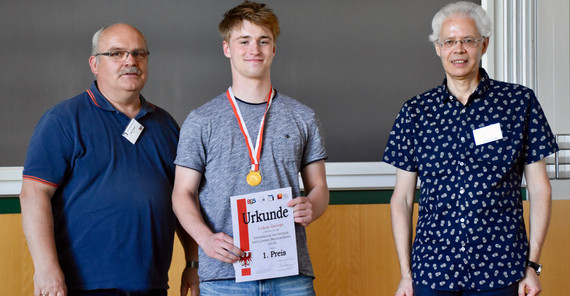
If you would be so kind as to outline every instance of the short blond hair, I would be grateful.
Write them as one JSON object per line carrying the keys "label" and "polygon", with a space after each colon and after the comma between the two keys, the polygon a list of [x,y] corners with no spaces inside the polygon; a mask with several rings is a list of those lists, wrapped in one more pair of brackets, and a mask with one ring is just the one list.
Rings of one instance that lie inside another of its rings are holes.
{"label": "short blond hair", "polygon": [[248,21],[254,24],[268,29],[272,32],[274,41],[280,33],[280,31],[278,19],[271,9],[267,8],[266,4],[246,1],[226,12],[222,21],[220,22],[219,27],[220,34],[224,41],[229,42],[231,33],[234,28],[241,25],[244,21]]}

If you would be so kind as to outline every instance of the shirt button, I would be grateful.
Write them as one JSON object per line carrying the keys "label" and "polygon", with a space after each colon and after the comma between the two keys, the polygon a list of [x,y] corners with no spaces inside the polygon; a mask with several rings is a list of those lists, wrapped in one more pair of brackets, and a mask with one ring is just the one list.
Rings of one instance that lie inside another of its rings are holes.
{"label": "shirt button", "polygon": [[460,222],[464,223],[466,221],[464,220],[466,219],[462,218],[461,217]]}
{"label": "shirt button", "polygon": [[465,114],[465,109],[463,109],[459,112],[463,114],[464,112]]}

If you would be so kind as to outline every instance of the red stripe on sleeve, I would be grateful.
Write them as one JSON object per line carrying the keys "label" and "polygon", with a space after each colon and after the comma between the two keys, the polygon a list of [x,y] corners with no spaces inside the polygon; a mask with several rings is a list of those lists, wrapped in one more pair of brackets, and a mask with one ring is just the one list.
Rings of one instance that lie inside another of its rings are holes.
{"label": "red stripe on sleeve", "polygon": [[45,180],[34,176],[27,175],[23,175],[23,179],[26,179],[42,183],[48,185],[48,186],[57,187],[60,185],[52,182],[50,182]]}

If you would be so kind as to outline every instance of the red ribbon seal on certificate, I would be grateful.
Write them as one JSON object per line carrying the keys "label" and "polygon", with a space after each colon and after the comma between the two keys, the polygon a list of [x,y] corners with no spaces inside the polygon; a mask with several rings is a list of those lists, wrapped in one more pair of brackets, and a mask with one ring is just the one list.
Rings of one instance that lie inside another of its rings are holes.
{"label": "red ribbon seal on certificate", "polygon": [[268,95],[267,103],[265,112],[260,124],[259,132],[255,147],[253,145],[246,126],[232,91],[232,87],[229,87],[226,93],[226,95],[232,107],[234,114],[236,117],[241,131],[245,140],[251,162],[251,168],[246,177],[246,182],[252,186],[256,186],[260,184],[262,180],[261,174],[259,168],[259,163],[263,138],[264,125],[266,116],[271,104],[274,95],[274,91],[272,87],[271,88]]}

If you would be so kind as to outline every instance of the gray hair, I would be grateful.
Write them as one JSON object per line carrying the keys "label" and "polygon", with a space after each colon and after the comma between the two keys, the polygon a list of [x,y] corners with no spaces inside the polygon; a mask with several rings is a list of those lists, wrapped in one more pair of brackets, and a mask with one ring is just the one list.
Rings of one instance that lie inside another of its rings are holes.
{"label": "gray hair", "polygon": [[486,12],[481,6],[471,2],[462,1],[449,4],[444,7],[436,13],[432,20],[432,33],[429,37],[430,42],[438,41],[443,22],[449,17],[458,14],[471,18],[475,21],[479,33],[484,37],[489,37],[492,33],[492,22]]}
{"label": "gray hair", "polygon": [[[95,56],[98,51],[98,47],[100,39],[102,34],[108,27],[107,25],[107,27],[103,27],[96,32],[95,33],[92,38],[92,50],[91,55],[94,56]],[[96,62],[98,65],[99,61],[99,56],[97,56],[96,58]]]}

